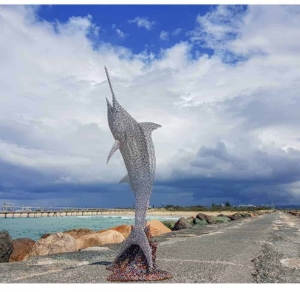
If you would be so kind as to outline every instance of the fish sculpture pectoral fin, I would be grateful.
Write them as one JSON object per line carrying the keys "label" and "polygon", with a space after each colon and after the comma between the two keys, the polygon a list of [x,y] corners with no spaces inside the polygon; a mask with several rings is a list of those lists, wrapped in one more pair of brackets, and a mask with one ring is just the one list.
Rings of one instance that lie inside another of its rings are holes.
{"label": "fish sculpture pectoral fin", "polygon": [[112,147],[107,159],[107,165],[109,161],[113,154],[120,148],[120,144],[119,140],[115,140],[115,142],[113,146]]}
{"label": "fish sculpture pectoral fin", "polygon": [[130,183],[129,177],[128,173],[127,175],[125,175],[119,183],[119,184],[124,183]]}

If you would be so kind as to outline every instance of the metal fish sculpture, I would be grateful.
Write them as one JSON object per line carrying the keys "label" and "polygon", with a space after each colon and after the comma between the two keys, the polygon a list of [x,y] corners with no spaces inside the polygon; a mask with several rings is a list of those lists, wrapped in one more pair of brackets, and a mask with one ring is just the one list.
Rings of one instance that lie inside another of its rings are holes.
{"label": "metal fish sculpture", "polygon": [[[122,244],[113,264],[109,269],[113,270],[126,254],[128,251],[137,253],[139,248],[146,260],[147,264],[147,269],[143,272],[143,276],[133,276],[128,275],[119,280],[125,279],[130,280],[141,280],[154,279],[153,273],[167,273],[156,269],[153,259],[153,253],[154,245],[149,242],[149,230],[145,229],[146,225],[146,217],[147,211],[150,201],[150,197],[152,192],[155,173],[155,154],[154,147],[151,135],[153,131],[161,126],[157,124],[149,122],[145,122],[139,123],[120,105],[115,96],[111,83],[107,68],[105,67],[106,74],[112,96],[112,106],[107,98],[107,114],[109,127],[114,138],[115,142],[108,156],[107,163],[116,151],[120,150],[122,156],[127,170],[127,173],[120,182],[129,184],[135,196],[135,224],[133,229],[127,239]],[[164,278],[168,278],[166,274],[164,274]],[[119,270],[117,274],[121,274]]]}

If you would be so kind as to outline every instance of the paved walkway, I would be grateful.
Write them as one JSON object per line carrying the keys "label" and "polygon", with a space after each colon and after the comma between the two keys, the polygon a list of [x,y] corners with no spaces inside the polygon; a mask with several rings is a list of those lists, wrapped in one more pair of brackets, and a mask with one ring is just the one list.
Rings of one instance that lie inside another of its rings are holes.
{"label": "paved walkway", "polygon": [[[278,218],[278,212],[218,225],[209,225],[203,228],[174,232],[157,238],[159,242],[157,257],[157,264],[159,268],[171,272],[174,278],[164,281],[168,283],[249,283],[257,281],[251,274],[255,273],[255,264],[251,261],[262,253],[262,246],[267,242],[272,230],[274,223]],[[69,253],[33,258],[28,261],[4,264],[0,264],[0,283],[11,282],[20,283],[105,283],[107,277],[111,272],[104,268],[113,260],[117,246],[109,248],[105,247],[94,251],[83,251],[75,253]]]}

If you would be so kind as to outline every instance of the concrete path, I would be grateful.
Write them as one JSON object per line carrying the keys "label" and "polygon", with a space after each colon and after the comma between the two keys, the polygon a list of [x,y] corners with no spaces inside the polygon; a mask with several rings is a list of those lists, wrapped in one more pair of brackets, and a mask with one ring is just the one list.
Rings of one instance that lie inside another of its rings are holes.
{"label": "concrete path", "polygon": [[172,272],[174,276],[169,282],[192,283],[250,283],[255,281],[252,275],[255,272],[254,265],[251,260],[260,254],[263,245],[272,229],[271,228],[273,221],[277,219],[278,214],[272,213],[256,218],[245,219],[238,223],[222,228],[217,231],[198,237],[190,238],[175,244],[162,245],[158,259],[161,268]]}
{"label": "concrete path", "polygon": [[[262,252],[262,247],[267,243],[279,214],[277,212],[256,217],[216,225],[211,225],[198,229],[194,229],[175,232],[157,238],[159,242],[157,257],[157,264],[159,268],[172,273],[173,278],[165,281],[165,283],[249,283],[257,281],[253,274],[257,273],[253,259],[258,257]],[[113,260],[118,246],[114,246],[109,248],[105,247],[97,250],[83,251],[75,253],[69,253],[33,258],[24,262],[0,264],[0,283],[107,283],[106,277],[112,273],[104,268]]]}

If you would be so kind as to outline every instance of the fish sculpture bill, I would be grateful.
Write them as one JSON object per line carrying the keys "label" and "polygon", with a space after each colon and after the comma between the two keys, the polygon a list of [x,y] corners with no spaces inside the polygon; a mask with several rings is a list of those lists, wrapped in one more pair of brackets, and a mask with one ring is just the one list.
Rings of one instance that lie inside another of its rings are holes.
{"label": "fish sculpture bill", "polygon": [[172,277],[169,273],[157,269],[155,264],[157,243],[152,241],[149,227],[146,227],[146,217],[152,191],[156,165],[155,158],[155,151],[151,135],[153,131],[161,126],[151,122],[138,122],[120,105],[115,96],[112,86],[107,68],[105,66],[105,70],[112,97],[112,105],[106,97],[108,125],[115,140],[115,142],[108,156],[107,163],[115,152],[119,150],[122,156],[128,173],[121,179],[120,183],[128,183],[134,193],[135,199],[135,225],[127,239],[122,244],[113,263],[107,269],[112,270],[113,274],[107,279],[113,281],[149,281],[166,279]]}

